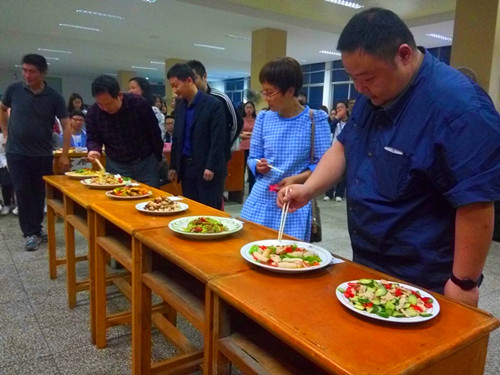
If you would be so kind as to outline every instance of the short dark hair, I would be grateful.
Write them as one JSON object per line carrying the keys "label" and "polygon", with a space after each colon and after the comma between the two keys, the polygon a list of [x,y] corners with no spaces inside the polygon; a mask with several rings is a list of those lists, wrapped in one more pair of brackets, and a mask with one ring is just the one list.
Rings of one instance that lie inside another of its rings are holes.
{"label": "short dark hair", "polygon": [[165,118],[165,120],[170,119],[174,119],[175,122],[175,116],[173,115],[166,115]]}
{"label": "short dark hair", "polygon": [[108,75],[99,75],[92,83],[91,88],[92,96],[94,97],[97,95],[104,93],[108,93],[112,98],[117,98],[120,91],[119,83],[116,79]]}
{"label": "short dark hair", "polygon": [[74,117],[75,116],[80,116],[84,118],[85,118],[85,114],[80,110],[78,109],[73,110],[70,114],[70,118]]}
{"label": "short dark hair", "polygon": [[142,77],[134,77],[130,79],[129,82],[134,81],[138,84],[142,91],[142,96],[148,100],[149,102],[150,100],[150,85],[147,79],[146,79]]}
{"label": "short dark hair", "polygon": [[389,62],[393,62],[396,53],[399,47],[403,44],[408,44],[412,49],[416,49],[416,44],[413,35],[405,23],[396,14],[389,10],[381,8],[370,8],[359,13],[352,17],[344,28],[341,34],[336,48],[341,52],[353,52],[357,50],[362,50],[368,54],[373,55]]}
{"label": "short dark hair", "polygon": [[46,60],[44,56],[36,54],[28,54],[22,57],[22,64],[27,64],[34,65],[41,73],[45,73],[48,69],[48,65]]}
{"label": "short dark hair", "polygon": [[298,96],[298,92],[302,88],[303,82],[303,76],[300,64],[294,59],[290,57],[282,57],[269,62],[264,65],[259,74],[259,80],[261,84],[265,82],[269,83],[271,85],[278,87],[283,94],[290,88],[294,88],[294,96]]}
{"label": "short dark hair", "polygon": [[170,68],[167,73],[167,79],[174,78],[176,78],[182,81],[186,81],[189,77],[190,78],[194,81],[195,80],[193,70],[190,66],[185,63],[177,63]]}
{"label": "short dark hair", "polygon": [[206,70],[204,66],[200,61],[196,60],[191,60],[186,63],[191,69],[195,71],[198,76],[203,77],[207,74]]}
{"label": "short dark hair", "polygon": [[81,95],[77,93],[72,93],[69,98],[68,101],[68,111],[71,112],[72,112],[74,108],[73,102],[77,99],[81,100],[82,104],[82,109],[84,106],[83,99]]}

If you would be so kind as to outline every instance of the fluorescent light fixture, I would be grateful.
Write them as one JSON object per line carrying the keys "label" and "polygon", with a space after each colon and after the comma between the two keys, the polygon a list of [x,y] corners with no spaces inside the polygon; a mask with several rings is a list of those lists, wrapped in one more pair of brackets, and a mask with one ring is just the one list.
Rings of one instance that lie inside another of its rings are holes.
{"label": "fluorescent light fixture", "polygon": [[337,51],[323,50],[317,51],[320,52],[318,53],[330,55],[341,56],[341,53]]}
{"label": "fluorescent light fixture", "polygon": [[237,39],[242,40],[250,40],[250,38],[243,36],[236,35],[230,34],[226,34],[225,36],[229,38]]}
{"label": "fluorescent light fixture", "polygon": [[148,67],[136,66],[131,66],[131,67],[136,69],[151,70],[157,71],[159,69],[155,68]]}
{"label": "fluorescent light fixture", "polygon": [[22,65],[17,64],[13,65],[17,68],[22,68]]}
{"label": "fluorescent light fixture", "polygon": [[355,9],[359,9],[364,7],[365,6],[354,2],[342,0],[324,0],[333,4],[339,5]]}
{"label": "fluorescent light fixture", "polygon": [[51,52],[55,53],[72,54],[72,52],[71,51],[57,50],[52,49],[38,48],[38,51]]}
{"label": "fluorescent light fixture", "polygon": [[164,62],[160,61],[150,61],[151,64],[165,65],[165,62],[163,61]]}
{"label": "fluorescent light fixture", "polygon": [[214,49],[221,50],[225,50],[225,47],[213,46],[214,45],[200,44],[196,43],[192,45],[195,45],[193,46],[200,47]]}
{"label": "fluorescent light fixture", "polygon": [[154,3],[158,0],[141,0],[148,3]]}
{"label": "fluorescent light fixture", "polygon": [[55,57],[49,57],[45,56],[45,59],[48,60],[61,60],[59,58]]}
{"label": "fluorescent light fixture", "polygon": [[59,26],[64,27],[74,28],[79,29],[91,31],[98,31],[98,32],[102,31],[101,29],[88,27],[81,26],[77,25],[67,24],[60,23]]}
{"label": "fluorescent light fixture", "polygon": [[102,73],[105,75],[113,76],[117,76],[117,73]]}
{"label": "fluorescent light fixture", "polygon": [[107,14],[93,11],[78,9],[77,8],[76,12],[79,13],[104,17],[122,20],[126,18],[121,16],[115,15]]}
{"label": "fluorescent light fixture", "polygon": [[447,37],[439,34],[433,33],[426,33],[425,35],[429,37],[430,37],[446,41],[452,41],[452,38]]}

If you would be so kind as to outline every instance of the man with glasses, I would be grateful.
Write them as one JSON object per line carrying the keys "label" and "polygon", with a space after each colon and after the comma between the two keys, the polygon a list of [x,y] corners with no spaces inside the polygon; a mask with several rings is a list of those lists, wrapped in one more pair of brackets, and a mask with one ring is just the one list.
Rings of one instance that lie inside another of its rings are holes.
{"label": "man with glasses", "polygon": [[47,236],[42,229],[42,223],[44,218],[45,186],[42,176],[53,174],[53,140],[52,136],[54,121],[57,116],[63,127],[64,137],[62,154],[59,160],[60,168],[64,173],[69,167],[68,151],[70,146],[70,135],[67,109],[64,100],[60,94],[46,84],[44,80],[48,66],[46,60],[43,56],[35,54],[28,54],[22,58],[22,69],[24,82],[16,82],[7,87],[0,105],[0,123],[6,144],[6,155],[9,170],[17,200],[20,226],[26,241],[25,246],[25,251],[33,251],[38,249],[40,243],[47,240]]}

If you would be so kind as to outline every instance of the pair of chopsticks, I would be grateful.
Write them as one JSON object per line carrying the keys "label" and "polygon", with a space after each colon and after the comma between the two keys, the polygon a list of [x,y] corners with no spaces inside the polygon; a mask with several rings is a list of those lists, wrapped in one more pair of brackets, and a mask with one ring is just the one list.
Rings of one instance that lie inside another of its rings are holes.
{"label": "pair of chopsticks", "polygon": [[[282,238],[288,212],[290,202],[288,201],[286,202],[285,202],[282,208],[280,223],[278,235],[278,242],[281,243]],[[287,196],[288,192],[288,187],[286,187],[285,193],[285,197]]]}
{"label": "pair of chopsticks", "polygon": [[102,171],[105,171],[105,169],[99,159],[95,159],[96,162]]}
{"label": "pair of chopsticks", "polygon": [[[272,169],[276,170],[278,172],[283,174],[285,173],[284,171],[277,168],[269,164],[267,165]],[[259,162],[262,160],[260,159],[253,159]]]}

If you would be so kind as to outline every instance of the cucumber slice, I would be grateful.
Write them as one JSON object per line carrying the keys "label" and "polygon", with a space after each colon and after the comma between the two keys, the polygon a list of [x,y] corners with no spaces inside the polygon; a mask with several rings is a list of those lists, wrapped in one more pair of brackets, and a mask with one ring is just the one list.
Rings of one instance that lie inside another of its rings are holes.
{"label": "cucumber slice", "polygon": [[410,294],[408,297],[407,301],[411,304],[414,305],[417,303],[417,298],[414,294]]}
{"label": "cucumber slice", "polygon": [[359,279],[359,281],[357,281],[361,284],[366,285],[373,283],[373,280],[371,279]]}
{"label": "cucumber slice", "polygon": [[384,296],[387,294],[387,289],[383,286],[381,286],[376,290],[375,295],[375,296],[379,297]]}
{"label": "cucumber slice", "polygon": [[423,317],[429,317],[433,315],[430,313],[420,313],[420,316]]}

